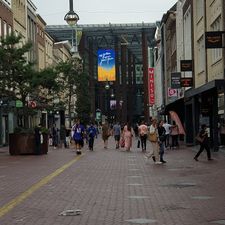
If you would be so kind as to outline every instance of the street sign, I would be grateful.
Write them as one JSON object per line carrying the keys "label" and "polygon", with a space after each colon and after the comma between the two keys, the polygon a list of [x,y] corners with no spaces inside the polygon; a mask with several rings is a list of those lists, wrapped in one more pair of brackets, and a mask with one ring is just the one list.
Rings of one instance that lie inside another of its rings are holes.
{"label": "street sign", "polygon": [[179,89],[181,86],[180,80],[181,78],[181,73],[179,72],[173,72],[175,73],[171,73],[171,88],[175,89]]}
{"label": "street sign", "polygon": [[16,100],[16,108],[22,108],[23,106],[23,102],[19,100]]}

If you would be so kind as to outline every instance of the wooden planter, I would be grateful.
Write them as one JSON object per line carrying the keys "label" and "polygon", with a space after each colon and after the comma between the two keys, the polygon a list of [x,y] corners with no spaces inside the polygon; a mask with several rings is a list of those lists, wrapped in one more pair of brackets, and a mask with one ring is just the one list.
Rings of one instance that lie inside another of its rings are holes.
{"label": "wooden planter", "polygon": [[[9,151],[10,155],[14,155],[31,154],[36,154],[35,149],[35,138],[34,134],[16,133],[17,134],[12,133],[14,134],[9,134]],[[43,154],[47,154],[48,150],[48,136],[47,134],[43,134],[43,143],[41,144],[41,148],[40,153]]]}

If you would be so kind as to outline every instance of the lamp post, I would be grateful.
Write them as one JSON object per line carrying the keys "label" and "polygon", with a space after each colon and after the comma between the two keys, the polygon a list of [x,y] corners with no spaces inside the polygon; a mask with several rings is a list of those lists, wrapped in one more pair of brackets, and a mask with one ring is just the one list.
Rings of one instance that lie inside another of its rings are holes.
{"label": "lamp post", "polygon": [[67,23],[68,25],[72,26],[76,25],[79,19],[79,16],[74,12],[73,7],[73,0],[69,0],[69,8],[70,8],[69,12],[65,15],[64,19]]}
{"label": "lamp post", "polygon": [[[71,41],[72,46],[71,53],[72,53],[74,57],[80,58],[77,47],[77,30],[72,28],[74,28],[74,27],[77,23],[79,19],[79,16],[74,12],[73,7],[73,0],[69,0],[69,11],[64,17],[64,19],[67,23],[72,29],[72,43]],[[76,32],[76,42],[74,46],[74,37],[73,33],[74,29]]]}

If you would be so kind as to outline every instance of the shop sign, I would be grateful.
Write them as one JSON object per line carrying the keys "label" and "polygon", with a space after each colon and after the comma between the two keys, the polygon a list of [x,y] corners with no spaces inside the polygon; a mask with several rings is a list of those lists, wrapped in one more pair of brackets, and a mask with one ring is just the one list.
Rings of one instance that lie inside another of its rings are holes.
{"label": "shop sign", "polygon": [[193,78],[181,78],[181,87],[192,87],[193,85]]}
{"label": "shop sign", "polygon": [[171,73],[171,88],[175,89],[179,89],[181,86],[180,80],[181,78],[181,73],[179,72],[174,72],[176,73]]}
{"label": "shop sign", "polygon": [[205,35],[205,44],[206,48],[222,48],[223,46],[223,33],[225,33],[221,31],[218,31],[214,32],[206,32]]}
{"label": "shop sign", "polygon": [[170,87],[168,89],[168,97],[177,97],[177,89],[174,89]]}
{"label": "shop sign", "polygon": [[154,105],[155,103],[155,97],[154,82],[154,68],[149,68],[148,71],[148,83],[149,99],[149,105]]}
{"label": "shop sign", "polygon": [[182,73],[183,72],[188,71],[192,71],[192,60],[181,60],[180,63]]}

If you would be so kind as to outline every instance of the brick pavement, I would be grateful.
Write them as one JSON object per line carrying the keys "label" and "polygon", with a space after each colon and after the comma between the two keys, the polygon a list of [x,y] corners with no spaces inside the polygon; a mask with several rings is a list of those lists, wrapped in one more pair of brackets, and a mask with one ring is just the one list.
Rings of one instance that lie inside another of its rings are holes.
{"label": "brick pavement", "polygon": [[[29,196],[0,219],[1,225],[75,225],[113,225],[146,224],[175,225],[200,225],[225,224],[225,188],[225,153],[213,153],[214,161],[210,162],[206,161],[206,152],[201,154],[199,163],[193,160],[194,152],[193,148],[182,148],[178,150],[170,150],[166,152],[165,159],[168,163],[164,165],[154,165],[151,160],[146,161],[139,149],[135,149],[136,141],[131,153],[115,150],[112,138],[109,149],[104,150],[101,140],[97,140],[94,152],[88,151],[86,146],[82,157],[63,172]],[[37,156],[10,156],[4,151],[0,149],[0,207],[15,198],[45,177],[75,158],[73,149],[51,149],[47,155]],[[76,216],[59,216],[60,212],[68,209],[81,209],[83,214]],[[212,223],[219,220],[221,223]]]}

